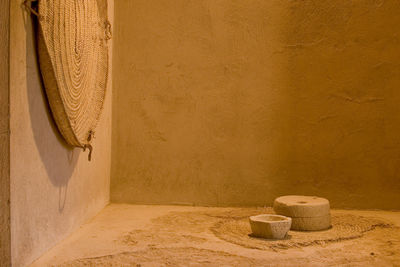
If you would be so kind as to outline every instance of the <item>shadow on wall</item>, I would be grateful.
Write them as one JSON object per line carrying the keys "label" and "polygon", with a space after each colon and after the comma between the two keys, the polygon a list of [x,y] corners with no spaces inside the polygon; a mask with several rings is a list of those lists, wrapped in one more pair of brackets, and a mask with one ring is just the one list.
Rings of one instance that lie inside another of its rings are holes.
{"label": "shadow on wall", "polygon": [[38,29],[37,18],[33,18],[31,23],[26,22],[26,34],[27,32],[26,45],[27,51],[26,55],[27,91],[31,124],[34,139],[43,164],[47,173],[48,178],[54,186],[59,187],[59,212],[63,211],[66,202],[68,183],[75,169],[80,153],[80,151],[71,147],[65,142],[58,129],[52,116],[45,92],[43,82],[40,73],[36,43],[36,36]]}

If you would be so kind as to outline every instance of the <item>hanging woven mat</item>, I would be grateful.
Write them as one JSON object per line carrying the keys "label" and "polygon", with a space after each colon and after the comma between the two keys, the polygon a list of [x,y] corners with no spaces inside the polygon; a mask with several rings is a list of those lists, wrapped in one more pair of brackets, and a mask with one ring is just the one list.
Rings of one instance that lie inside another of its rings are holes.
{"label": "hanging woven mat", "polygon": [[90,150],[89,155],[90,160],[92,148],[91,143],[103,106],[107,84],[108,72],[108,52],[107,41],[110,37],[110,25],[107,19],[107,0],[38,0],[38,11],[34,10],[29,6],[30,11],[38,16],[39,26],[38,44],[40,67],[50,107],[57,126],[67,143],[72,146]]}

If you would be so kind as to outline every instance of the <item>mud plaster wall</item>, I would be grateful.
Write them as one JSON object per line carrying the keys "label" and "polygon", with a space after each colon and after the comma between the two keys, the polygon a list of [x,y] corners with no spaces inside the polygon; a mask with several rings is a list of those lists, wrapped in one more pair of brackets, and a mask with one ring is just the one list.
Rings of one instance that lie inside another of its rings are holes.
{"label": "mud plaster wall", "polygon": [[[13,266],[25,266],[31,262],[51,247],[64,238],[103,208],[109,201],[111,150],[111,82],[108,89],[105,106],[95,135],[93,157],[90,163],[87,159],[87,153],[79,149],[70,149],[63,142],[53,122],[47,106],[36,62],[31,20],[21,6],[21,1],[12,1],[11,12],[11,162],[11,222],[12,256]],[[112,6],[108,11],[113,15]]]}
{"label": "mud plaster wall", "polygon": [[113,146],[111,192],[111,201],[135,203],[181,203],[201,205],[270,205],[275,197],[285,194],[307,194],[328,197],[334,207],[400,209],[400,110],[400,35],[398,29],[400,22],[400,2],[396,0],[331,1],[253,0],[245,1],[131,0],[115,2],[115,21],[113,120]]}
{"label": "mud plaster wall", "polygon": [[9,0],[5,1],[0,1],[0,23],[0,104],[0,266],[5,266],[10,265],[11,261],[10,246],[10,182],[9,176],[10,172],[9,163],[10,140],[9,129]]}

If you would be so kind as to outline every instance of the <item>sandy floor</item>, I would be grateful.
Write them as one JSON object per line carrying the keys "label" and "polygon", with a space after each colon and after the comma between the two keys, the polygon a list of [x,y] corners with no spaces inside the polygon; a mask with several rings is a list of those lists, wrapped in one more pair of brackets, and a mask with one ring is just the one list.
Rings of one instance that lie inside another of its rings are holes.
{"label": "sandy floor", "polygon": [[107,207],[91,221],[83,226],[71,236],[62,242],[35,262],[32,266],[301,266],[400,266],[400,212],[378,211],[358,211],[332,210],[333,228],[326,231],[307,233],[290,231],[287,239],[280,241],[269,241],[248,236],[251,232],[247,220],[249,215],[271,212],[271,208],[215,208],[172,206],[147,206],[112,204]]}

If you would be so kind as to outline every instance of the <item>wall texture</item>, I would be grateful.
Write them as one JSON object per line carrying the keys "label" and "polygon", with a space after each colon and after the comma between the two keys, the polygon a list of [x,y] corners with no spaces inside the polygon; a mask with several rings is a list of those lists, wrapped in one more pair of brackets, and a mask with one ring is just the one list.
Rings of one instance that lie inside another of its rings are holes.
{"label": "wall texture", "polygon": [[270,205],[274,198],[283,194],[306,194],[328,197],[334,207],[400,209],[400,113],[398,108],[400,100],[400,35],[397,29],[400,24],[400,2],[396,0],[329,1],[255,0],[244,1],[214,0],[133,0],[116,2],[115,11],[116,22],[114,54],[113,143],[111,199],[116,202],[145,203],[184,203],[200,205]]}
{"label": "wall texture", "polygon": [[9,122],[9,6],[10,4],[8,0],[2,0],[0,3],[0,27],[0,106],[0,266],[9,266],[11,262],[10,243],[10,176],[9,159],[10,145]]}
{"label": "wall texture", "polygon": [[95,135],[93,157],[90,163],[87,159],[87,152],[67,147],[61,138],[55,126],[48,108],[39,73],[36,56],[32,22],[29,15],[21,7],[21,1],[12,1],[11,14],[11,122],[11,224],[12,256],[13,266],[25,266],[68,235],[105,206],[109,201],[111,150],[111,101],[112,97],[110,85],[107,93],[105,107]]}

